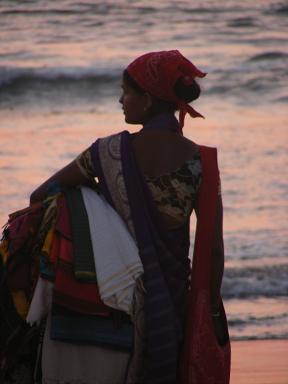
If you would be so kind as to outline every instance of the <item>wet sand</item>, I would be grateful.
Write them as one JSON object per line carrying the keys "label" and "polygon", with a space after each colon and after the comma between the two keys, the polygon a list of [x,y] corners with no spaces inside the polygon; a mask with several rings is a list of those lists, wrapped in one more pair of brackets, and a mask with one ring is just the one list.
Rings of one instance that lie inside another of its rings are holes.
{"label": "wet sand", "polygon": [[236,341],[232,343],[232,361],[231,384],[288,384],[288,340],[260,340],[258,341]]}

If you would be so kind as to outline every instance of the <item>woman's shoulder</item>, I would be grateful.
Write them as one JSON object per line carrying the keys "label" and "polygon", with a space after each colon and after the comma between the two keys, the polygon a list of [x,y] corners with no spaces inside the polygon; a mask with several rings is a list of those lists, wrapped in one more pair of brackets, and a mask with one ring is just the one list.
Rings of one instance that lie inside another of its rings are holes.
{"label": "woman's shoulder", "polygon": [[141,144],[148,144],[152,146],[157,146],[159,150],[159,145],[171,145],[174,147],[180,147],[186,151],[188,151],[191,153],[197,152],[199,149],[199,145],[193,141],[176,132],[156,130],[150,131],[141,130],[140,132],[130,133],[131,140],[134,145]]}
{"label": "woman's shoulder", "polygon": [[140,132],[132,135],[132,146],[138,163],[143,173],[152,177],[168,173],[182,166],[186,161],[192,161],[199,156],[199,146],[191,140],[185,138],[179,134],[172,132],[155,131],[151,132]]}

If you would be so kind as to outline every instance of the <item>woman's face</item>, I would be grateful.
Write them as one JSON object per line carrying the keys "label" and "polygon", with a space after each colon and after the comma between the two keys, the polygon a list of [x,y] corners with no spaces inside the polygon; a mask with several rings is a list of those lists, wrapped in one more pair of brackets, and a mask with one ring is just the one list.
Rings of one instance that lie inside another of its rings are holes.
{"label": "woman's face", "polygon": [[131,87],[123,80],[122,83],[122,94],[119,100],[120,104],[122,104],[122,107],[125,118],[125,121],[129,124],[143,124],[147,118],[147,112],[149,105],[149,95],[145,93],[144,94],[140,94]]}

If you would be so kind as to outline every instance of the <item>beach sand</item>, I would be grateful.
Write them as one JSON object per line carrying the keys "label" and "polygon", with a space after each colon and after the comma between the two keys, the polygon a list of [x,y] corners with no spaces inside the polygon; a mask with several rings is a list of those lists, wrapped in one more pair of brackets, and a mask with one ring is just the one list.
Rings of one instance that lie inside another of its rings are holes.
{"label": "beach sand", "polygon": [[258,340],[256,341],[238,341],[232,342],[232,361],[231,384],[288,384],[288,340]]}

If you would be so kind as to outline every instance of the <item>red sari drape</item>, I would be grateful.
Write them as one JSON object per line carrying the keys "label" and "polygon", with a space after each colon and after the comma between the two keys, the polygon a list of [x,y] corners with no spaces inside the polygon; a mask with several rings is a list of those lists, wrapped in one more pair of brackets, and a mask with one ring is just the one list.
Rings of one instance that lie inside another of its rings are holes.
{"label": "red sari drape", "polygon": [[201,146],[200,151],[203,177],[199,191],[199,196],[196,209],[197,215],[197,221],[194,252],[192,269],[191,286],[188,309],[185,338],[181,360],[181,384],[229,384],[230,376],[230,367],[231,353],[227,323],[224,307],[221,299],[220,314],[220,318],[226,334],[226,340],[224,345],[219,345],[214,330],[213,322],[211,314],[210,293],[210,285],[212,261],[212,249],[218,192],[220,182],[217,161],[217,149]]}

